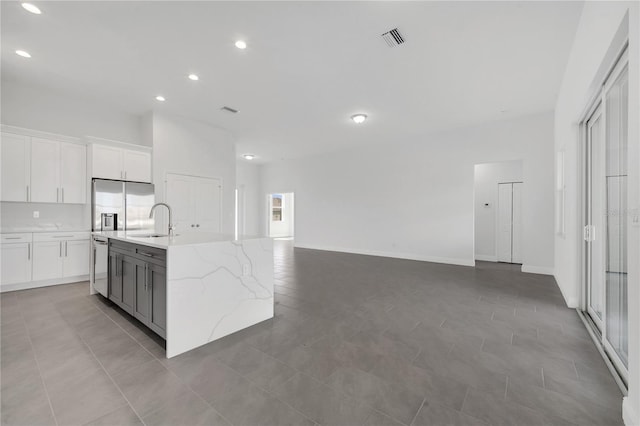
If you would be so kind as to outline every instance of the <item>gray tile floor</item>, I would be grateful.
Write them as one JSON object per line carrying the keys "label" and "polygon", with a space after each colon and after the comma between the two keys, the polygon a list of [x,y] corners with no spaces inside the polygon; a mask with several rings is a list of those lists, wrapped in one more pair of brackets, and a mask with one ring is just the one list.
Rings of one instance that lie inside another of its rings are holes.
{"label": "gray tile floor", "polygon": [[161,342],[103,299],[89,295],[87,282],[4,294],[1,298],[1,344],[2,424],[185,425],[575,425],[621,425],[621,395],[575,312],[564,307],[560,292],[550,277],[520,273],[515,266],[483,263],[474,268],[299,249],[293,249],[290,241],[277,241],[276,246],[276,318],[167,361]]}

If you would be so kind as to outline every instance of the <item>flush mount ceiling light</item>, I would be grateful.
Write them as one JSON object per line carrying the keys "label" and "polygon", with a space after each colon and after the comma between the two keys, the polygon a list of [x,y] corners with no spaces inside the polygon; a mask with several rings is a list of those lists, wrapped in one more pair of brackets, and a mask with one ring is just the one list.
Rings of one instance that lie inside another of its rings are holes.
{"label": "flush mount ceiling light", "polygon": [[190,74],[189,73],[188,78],[193,81],[198,81],[199,79],[198,75],[194,74]]}
{"label": "flush mount ceiling light", "polygon": [[163,96],[159,95],[154,98],[158,101],[163,102],[166,100]]}
{"label": "flush mount ceiling light", "polygon": [[367,115],[365,114],[354,114],[356,115],[352,115],[351,118],[356,124],[360,124],[364,122],[367,118]]}
{"label": "flush mount ceiling light", "polygon": [[23,50],[16,50],[15,53],[20,56],[26,58],[31,58],[31,55],[27,52]]}
{"label": "flush mount ceiling light", "polygon": [[246,49],[247,45],[245,41],[241,40],[239,40],[235,42],[235,46],[239,49]]}
{"label": "flush mount ceiling light", "polygon": [[23,8],[31,13],[36,14],[38,15],[42,13],[40,9],[36,6],[30,3],[24,2],[21,3],[21,4]]}
{"label": "flush mount ceiling light", "polygon": [[253,160],[256,156],[253,154],[244,154],[243,157],[244,159],[249,160]]}

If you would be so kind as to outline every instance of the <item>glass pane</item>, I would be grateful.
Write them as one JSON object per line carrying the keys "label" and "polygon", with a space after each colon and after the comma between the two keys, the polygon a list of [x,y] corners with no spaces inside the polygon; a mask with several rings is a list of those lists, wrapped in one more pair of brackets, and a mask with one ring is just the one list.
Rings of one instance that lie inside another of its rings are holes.
{"label": "glass pane", "polygon": [[591,266],[589,286],[589,312],[599,327],[602,316],[604,305],[604,284],[605,280],[604,267],[605,256],[604,247],[598,235],[604,228],[605,218],[604,195],[605,170],[603,158],[604,154],[604,148],[601,116],[598,111],[589,122],[589,137],[591,152],[591,189],[592,217],[590,221],[595,227],[596,238],[591,247]]}
{"label": "glass pane", "polygon": [[606,94],[605,98],[606,108],[606,262],[606,336],[613,349],[626,367],[628,351],[627,305],[627,169],[628,82],[626,69]]}

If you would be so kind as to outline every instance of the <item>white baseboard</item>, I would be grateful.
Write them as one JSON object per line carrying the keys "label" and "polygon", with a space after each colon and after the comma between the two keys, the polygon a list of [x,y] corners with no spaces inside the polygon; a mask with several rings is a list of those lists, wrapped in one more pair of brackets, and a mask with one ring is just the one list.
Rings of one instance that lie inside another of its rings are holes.
{"label": "white baseboard", "polygon": [[491,255],[475,255],[475,260],[482,261],[495,262],[499,261],[497,259],[497,256]]}
{"label": "white baseboard", "polygon": [[347,253],[373,256],[394,258],[439,263],[466,266],[475,266],[475,261],[472,259],[466,260],[468,259],[449,258],[428,256],[419,256],[414,254],[391,252],[376,251],[338,247],[321,246],[317,245],[301,244],[295,242],[294,247],[299,248]]}
{"label": "white baseboard", "polygon": [[541,274],[546,275],[554,275],[554,269],[549,267],[542,267],[538,266],[526,265],[522,264],[521,271],[525,273]]}
{"label": "white baseboard", "polygon": [[637,413],[631,404],[629,398],[625,396],[622,402],[622,415],[625,426],[640,426],[640,419]]}
{"label": "white baseboard", "polygon": [[68,284],[77,282],[88,281],[89,279],[89,275],[80,276],[68,277],[60,279],[55,279],[38,281],[3,285],[0,288],[0,293],[11,291],[22,290],[43,287],[64,284]]}

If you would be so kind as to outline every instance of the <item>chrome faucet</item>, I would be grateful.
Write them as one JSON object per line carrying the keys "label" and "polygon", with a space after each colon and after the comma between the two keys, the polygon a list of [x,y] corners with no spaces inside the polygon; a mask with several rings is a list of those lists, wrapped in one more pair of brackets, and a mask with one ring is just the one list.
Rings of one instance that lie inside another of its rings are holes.
{"label": "chrome faucet", "polygon": [[173,233],[172,214],[172,210],[170,206],[168,204],[160,202],[153,205],[150,211],[149,216],[150,219],[153,218],[155,208],[159,206],[163,206],[167,207],[169,216],[168,219],[168,233],[169,237],[173,237]]}

